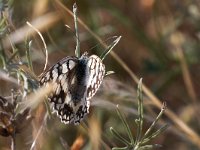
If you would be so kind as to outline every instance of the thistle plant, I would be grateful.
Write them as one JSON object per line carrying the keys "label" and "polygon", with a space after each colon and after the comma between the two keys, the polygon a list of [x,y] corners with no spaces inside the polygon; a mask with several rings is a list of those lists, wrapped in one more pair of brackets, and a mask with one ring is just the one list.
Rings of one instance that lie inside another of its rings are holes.
{"label": "thistle plant", "polygon": [[150,150],[152,149],[161,147],[161,145],[157,144],[146,144],[150,141],[155,138],[159,135],[164,131],[165,131],[168,126],[167,124],[166,124],[162,126],[157,130],[153,132],[152,131],[158,121],[162,116],[166,108],[166,103],[163,103],[163,107],[162,107],[160,112],[153,123],[151,125],[144,134],[145,135],[142,134],[143,128],[144,119],[143,104],[142,85],[142,79],[140,79],[138,86],[137,92],[138,106],[138,117],[135,121],[137,128],[137,133],[135,139],[134,138],[127,122],[123,114],[120,112],[118,104],[117,107],[117,113],[125,129],[129,139],[128,141],[125,137],[121,136],[119,132],[117,131],[112,127],[110,127],[110,130],[113,136],[114,136],[119,140],[127,146],[123,147],[115,147],[111,149],[114,150]]}

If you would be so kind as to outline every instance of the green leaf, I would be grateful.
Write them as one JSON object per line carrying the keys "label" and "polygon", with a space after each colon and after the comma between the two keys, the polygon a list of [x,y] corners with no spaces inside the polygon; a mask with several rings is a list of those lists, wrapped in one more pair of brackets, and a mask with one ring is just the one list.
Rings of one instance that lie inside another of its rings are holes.
{"label": "green leaf", "polygon": [[133,143],[134,145],[134,140],[130,129],[128,124],[126,120],[122,114],[119,110],[118,105],[117,106],[117,113],[121,120],[126,130],[128,135],[132,145]]}
{"label": "green leaf", "polygon": [[147,131],[145,133],[142,139],[145,139],[147,137],[154,127],[163,114],[166,108],[166,103],[163,103],[163,105],[160,112],[153,123],[151,125]]}
{"label": "green leaf", "polygon": [[100,57],[103,61],[105,58],[116,45],[119,41],[120,41],[121,37],[120,35],[116,40],[114,40],[112,44],[108,46],[108,48],[104,51]]}
{"label": "green leaf", "polygon": [[135,120],[136,123],[138,128],[137,129],[137,134],[135,142],[136,144],[139,140],[140,141],[142,135],[143,123],[144,118],[143,113],[143,102],[142,87],[142,78],[139,80],[137,92],[138,104],[138,114],[139,118]]}
{"label": "green leaf", "polygon": [[124,138],[112,127],[110,127],[110,130],[113,135],[126,145],[130,145],[130,143]]}
{"label": "green leaf", "polygon": [[155,132],[153,133],[142,141],[142,144],[144,144],[155,138],[162,133],[167,129],[169,125],[167,124],[165,125],[164,125]]}

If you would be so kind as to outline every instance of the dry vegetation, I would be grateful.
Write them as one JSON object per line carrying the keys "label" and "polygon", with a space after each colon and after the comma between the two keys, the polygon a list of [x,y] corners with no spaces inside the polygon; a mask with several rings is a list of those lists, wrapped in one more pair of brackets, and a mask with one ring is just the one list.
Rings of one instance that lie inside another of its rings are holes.
{"label": "dry vegetation", "polygon": [[[38,88],[39,75],[43,72],[45,64],[45,46],[38,32],[42,33],[48,52],[48,59],[47,68],[66,56],[73,56],[76,45],[76,41],[72,8],[74,1],[48,0],[0,0],[0,136],[0,150],[15,149],[31,149],[53,150],[68,149],[76,150],[83,149],[108,149],[127,146],[126,149],[136,149],[137,144],[141,143],[146,146],[139,149],[186,150],[195,150],[200,149],[200,124],[199,97],[200,83],[198,79],[200,72],[200,27],[200,3],[196,0],[170,0],[166,1],[156,0],[93,0],[77,1],[78,8],[78,21],[81,46],[81,53],[86,52],[99,55],[115,40],[115,36],[122,36],[121,40],[107,56],[104,61],[107,71],[114,71],[115,73],[105,77],[104,81],[98,92],[92,99],[90,113],[80,126],[62,124],[57,116],[50,113],[48,104],[45,100],[45,96],[52,89]],[[164,111],[163,102],[167,102],[167,109],[162,117]],[[143,77],[143,86],[138,80]],[[34,27],[26,25],[28,20]],[[156,124],[152,129],[152,122]],[[165,129],[164,133],[157,135]],[[166,129],[166,124],[171,125]]]}

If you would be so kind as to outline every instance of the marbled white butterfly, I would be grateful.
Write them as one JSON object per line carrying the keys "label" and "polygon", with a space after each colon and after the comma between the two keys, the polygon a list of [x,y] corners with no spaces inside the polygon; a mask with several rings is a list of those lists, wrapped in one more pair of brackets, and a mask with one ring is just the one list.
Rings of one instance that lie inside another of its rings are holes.
{"label": "marbled white butterfly", "polygon": [[67,124],[72,123],[79,124],[80,122],[89,111],[90,103],[89,99],[90,99],[94,96],[103,80],[105,73],[105,67],[101,60],[98,56],[94,55],[88,56],[86,52],[79,58],[73,56],[69,56],[64,58],[51,67],[47,72],[43,74],[40,81],[40,85],[44,85],[50,82],[53,82],[53,92],[48,97],[49,100],[57,114],[61,119],[61,121]]}

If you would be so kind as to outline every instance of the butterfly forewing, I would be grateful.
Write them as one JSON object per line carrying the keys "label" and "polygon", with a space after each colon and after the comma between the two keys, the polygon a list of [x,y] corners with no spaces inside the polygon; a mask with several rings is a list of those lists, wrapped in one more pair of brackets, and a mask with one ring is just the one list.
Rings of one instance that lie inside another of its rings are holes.
{"label": "butterfly forewing", "polygon": [[53,92],[48,97],[49,100],[57,114],[61,119],[61,121],[67,124],[70,123],[79,124],[80,122],[89,111],[90,102],[89,99],[92,98],[98,89],[103,79],[105,72],[105,67],[101,60],[98,56],[94,55],[89,57],[84,54],[81,58],[73,57],[67,57],[61,60],[52,67],[43,75],[40,81],[41,86],[47,84],[45,83],[53,82]]}
{"label": "butterfly forewing", "polygon": [[42,76],[40,80],[40,85],[42,85],[47,83],[51,81],[56,82],[57,82],[59,77],[61,76],[59,75],[66,74],[76,66],[78,59],[77,57],[72,57],[74,56],[70,57],[69,56],[64,58],[58,62],[53,66],[45,73]]}
{"label": "butterfly forewing", "polygon": [[72,122],[74,119],[73,110],[69,104],[70,99],[69,86],[68,82],[69,84],[70,75],[73,74],[73,73],[78,61],[78,58],[76,57],[66,57],[64,58],[58,62],[47,71],[42,77],[40,81],[40,85],[44,85],[50,82],[53,82],[53,91],[49,96],[48,94],[48,99],[50,102],[53,108],[57,114],[61,119],[63,122],[68,123]]}

